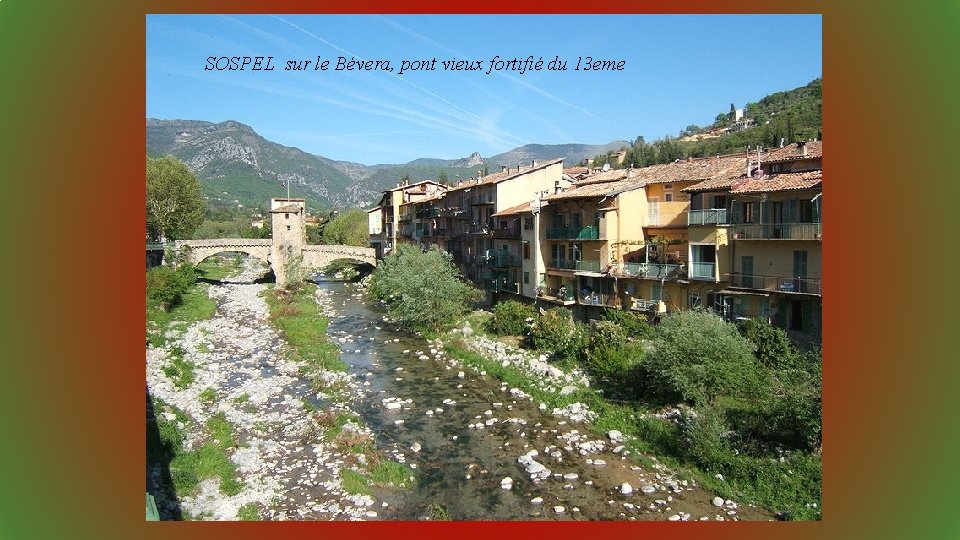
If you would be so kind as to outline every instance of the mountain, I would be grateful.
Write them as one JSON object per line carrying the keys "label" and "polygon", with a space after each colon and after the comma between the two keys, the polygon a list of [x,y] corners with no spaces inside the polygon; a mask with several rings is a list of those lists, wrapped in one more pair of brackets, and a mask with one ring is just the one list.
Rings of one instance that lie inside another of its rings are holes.
{"label": "mountain", "polygon": [[281,186],[281,182],[289,182],[291,195],[306,197],[312,207],[351,206],[374,199],[376,190],[349,190],[355,181],[330,160],[272,142],[259,135],[250,127],[235,121],[216,123],[188,120],[165,120],[147,119],[147,154],[153,156],[172,155],[184,162],[200,178],[203,190],[212,206],[242,204],[249,207],[265,206],[270,197],[286,195],[286,188]]}
{"label": "mountain", "polygon": [[265,207],[269,198],[287,194],[280,182],[290,182],[290,195],[304,197],[312,209],[359,207],[369,206],[378,200],[383,190],[395,186],[398,180],[406,176],[415,181],[446,176],[450,181],[482,174],[483,170],[499,170],[500,166],[563,157],[568,164],[578,163],[585,157],[629,144],[617,141],[604,145],[565,144],[559,145],[528,145],[486,159],[476,152],[463,159],[420,158],[404,164],[387,164],[369,165],[335,160],[269,141],[255,132],[251,127],[236,121],[214,122],[191,120],[161,120],[148,118],[146,122],[147,134],[147,155],[152,156],[172,155],[184,162],[199,177],[209,205],[213,207]]}

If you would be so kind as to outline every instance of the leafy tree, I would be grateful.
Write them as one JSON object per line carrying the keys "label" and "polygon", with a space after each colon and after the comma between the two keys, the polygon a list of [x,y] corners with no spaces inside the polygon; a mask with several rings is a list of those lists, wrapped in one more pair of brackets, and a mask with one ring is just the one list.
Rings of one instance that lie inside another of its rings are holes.
{"label": "leafy tree", "polygon": [[419,330],[440,331],[452,327],[469,311],[472,303],[480,298],[480,292],[460,279],[458,270],[453,266],[451,256],[444,251],[434,248],[424,252],[414,246],[400,243],[378,266],[372,275],[369,292],[385,303],[391,317],[405,326]]}
{"label": "leafy tree", "polygon": [[365,247],[369,245],[368,217],[366,212],[360,209],[350,209],[328,222],[322,232],[323,244],[335,244]]}
{"label": "leafy tree", "polygon": [[445,171],[440,171],[440,172],[437,177],[437,181],[442,184],[445,185],[450,185],[449,179],[448,176]]}
{"label": "leafy tree", "polygon": [[147,158],[146,167],[146,234],[148,239],[152,240],[189,238],[202,222],[205,209],[205,203],[198,178],[181,162],[171,156],[156,159]]}
{"label": "leafy tree", "polygon": [[713,404],[718,395],[746,396],[756,392],[761,378],[761,373],[753,354],[754,346],[737,332],[736,326],[707,311],[694,310],[679,312],[666,317],[656,328],[652,352],[646,356],[644,367],[651,389],[676,395],[697,405]]}

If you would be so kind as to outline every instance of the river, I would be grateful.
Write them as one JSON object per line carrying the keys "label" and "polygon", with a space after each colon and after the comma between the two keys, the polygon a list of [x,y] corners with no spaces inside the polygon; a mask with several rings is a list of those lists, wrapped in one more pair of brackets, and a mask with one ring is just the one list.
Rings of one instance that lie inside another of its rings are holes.
{"label": "river", "polygon": [[[431,343],[386,321],[383,310],[368,301],[357,284],[318,280],[317,300],[330,321],[327,334],[341,349],[352,397],[347,407],[362,420],[361,430],[373,436],[377,448],[387,457],[414,468],[417,480],[411,488],[374,488],[370,497],[346,494],[339,476],[356,459],[324,444],[305,402],[324,408],[331,404],[317,397],[308,382],[282,354],[282,338],[267,322],[261,284],[210,285],[210,294],[219,304],[214,319],[195,323],[169,345],[182,348],[196,364],[196,381],[186,388],[176,388],[163,373],[169,361],[169,349],[147,349],[147,383],[152,394],[186,412],[198,426],[219,412],[234,426],[240,446],[230,455],[246,487],[230,498],[219,492],[217,480],[201,482],[200,493],[161,503],[162,515],[179,505],[190,515],[204,519],[236,519],[241,506],[255,504],[264,520],[378,519],[383,520],[417,520],[444,517],[456,520],[706,520],[771,519],[768,512],[719,498],[657,464],[645,465],[625,456],[620,441],[589,431],[588,426],[556,414],[490,376],[458,364]],[[204,401],[203,390],[213,388],[217,402]]]}

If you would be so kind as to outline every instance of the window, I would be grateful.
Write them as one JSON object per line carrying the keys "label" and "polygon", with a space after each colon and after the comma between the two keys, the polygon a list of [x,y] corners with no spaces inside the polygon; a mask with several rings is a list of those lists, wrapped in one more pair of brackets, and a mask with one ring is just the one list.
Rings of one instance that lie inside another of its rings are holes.
{"label": "window", "polygon": [[289,225],[286,226],[287,230],[288,231],[292,230],[291,229],[291,226]]}
{"label": "window", "polygon": [[530,257],[530,245],[528,242],[524,242],[523,245],[523,258],[527,261]]}
{"label": "window", "polygon": [[673,194],[668,192],[669,193],[665,193],[665,202],[672,202],[673,200]]}
{"label": "window", "polygon": [[714,198],[713,208],[727,208],[727,195],[715,195]]}
{"label": "window", "polygon": [[529,230],[534,228],[534,224],[533,217],[531,216],[525,216],[524,219],[524,229]]}
{"label": "window", "polygon": [[285,219],[289,219],[290,215],[289,213],[285,213]]}
{"label": "window", "polygon": [[523,283],[525,284],[529,284],[529,272],[523,272]]}
{"label": "window", "polygon": [[743,205],[744,212],[743,217],[743,223],[755,223],[755,202],[744,202]]}

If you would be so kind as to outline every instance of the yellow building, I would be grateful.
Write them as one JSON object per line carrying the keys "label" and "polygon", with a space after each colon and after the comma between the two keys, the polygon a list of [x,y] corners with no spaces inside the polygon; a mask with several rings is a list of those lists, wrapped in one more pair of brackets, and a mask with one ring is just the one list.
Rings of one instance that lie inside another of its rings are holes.
{"label": "yellow building", "polygon": [[384,191],[378,206],[382,219],[379,235],[372,235],[371,245],[380,244],[383,254],[389,253],[395,244],[401,228],[401,215],[400,208],[403,204],[433,196],[443,191],[447,187],[431,180],[426,180],[414,183],[398,183],[397,187]]}
{"label": "yellow building", "polygon": [[683,190],[691,195],[692,207],[689,217],[691,279],[710,281],[718,285],[703,289],[694,302],[711,307],[731,319],[746,317],[764,317],[782,328],[818,338],[821,330],[822,229],[821,214],[822,173],[822,142],[813,141],[768,151],[749,165],[750,174],[698,183]]}

